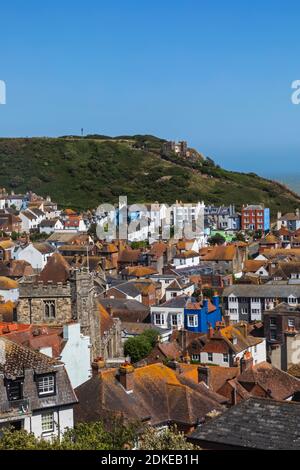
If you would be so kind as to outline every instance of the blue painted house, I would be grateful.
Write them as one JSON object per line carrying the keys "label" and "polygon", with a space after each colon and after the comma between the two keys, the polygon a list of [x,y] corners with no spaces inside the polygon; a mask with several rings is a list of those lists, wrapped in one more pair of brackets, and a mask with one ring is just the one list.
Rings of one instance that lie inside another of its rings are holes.
{"label": "blue painted house", "polygon": [[220,305],[220,301],[219,296],[215,295],[212,299],[212,301],[208,299],[204,299],[201,303],[192,298],[186,303],[184,310],[184,325],[185,329],[192,332],[201,333],[207,333],[210,326],[213,328],[215,328],[217,322],[222,321],[222,315]]}

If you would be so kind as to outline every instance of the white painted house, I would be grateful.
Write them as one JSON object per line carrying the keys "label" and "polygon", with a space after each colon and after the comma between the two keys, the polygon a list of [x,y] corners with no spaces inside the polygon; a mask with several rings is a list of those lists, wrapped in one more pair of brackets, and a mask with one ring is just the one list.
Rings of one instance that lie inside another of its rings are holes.
{"label": "white painted house", "polygon": [[184,295],[179,297],[176,297],[160,305],[151,306],[151,323],[159,328],[171,330],[176,329],[184,329],[184,308],[186,304],[187,299]]}
{"label": "white painted house", "polygon": [[74,389],[88,380],[91,376],[91,346],[90,337],[81,334],[79,323],[64,324],[63,331],[63,337],[66,343],[61,353],[61,361],[64,363],[72,385]]}
{"label": "white painted house", "polygon": [[28,233],[32,230],[37,229],[38,229],[39,221],[38,217],[30,211],[29,210],[25,210],[25,211],[20,212],[19,216],[22,222],[22,231]]}
{"label": "white painted house", "polygon": [[46,243],[30,243],[24,247],[18,247],[14,252],[14,259],[20,260],[24,260],[30,263],[34,270],[42,270],[45,266],[49,257],[53,254],[55,250],[50,244],[45,242]]}
{"label": "white painted house", "polygon": [[177,269],[178,269],[186,267],[198,266],[200,262],[200,254],[191,250],[174,255],[173,264],[176,270]]}
{"label": "white painted house", "polygon": [[63,231],[64,227],[64,226],[61,220],[59,219],[54,219],[50,220],[48,219],[44,219],[39,225],[39,231],[40,233],[44,233],[50,235],[54,232],[56,232]]}

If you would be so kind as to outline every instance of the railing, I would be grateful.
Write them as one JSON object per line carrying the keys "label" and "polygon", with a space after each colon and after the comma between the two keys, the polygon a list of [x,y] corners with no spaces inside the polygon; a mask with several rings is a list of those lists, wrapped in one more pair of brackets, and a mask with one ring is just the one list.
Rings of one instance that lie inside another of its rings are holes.
{"label": "railing", "polygon": [[24,415],[30,413],[31,410],[30,405],[30,401],[27,397],[23,399],[10,401],[6,401],[5,403],[0,404],[0,414],[20,415]]}

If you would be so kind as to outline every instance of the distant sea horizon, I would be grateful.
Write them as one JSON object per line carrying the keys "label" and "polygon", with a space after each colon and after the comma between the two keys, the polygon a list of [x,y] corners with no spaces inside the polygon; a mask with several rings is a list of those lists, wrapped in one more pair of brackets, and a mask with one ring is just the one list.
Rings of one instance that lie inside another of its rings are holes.
{"label": "distant sea horizon", "polygon": [[278,174],[260,175],[268,179],[275,180],[286,185],[287,186],[292,190],[298,194],[300,198],[300,173],[295,173],[293,174]]}

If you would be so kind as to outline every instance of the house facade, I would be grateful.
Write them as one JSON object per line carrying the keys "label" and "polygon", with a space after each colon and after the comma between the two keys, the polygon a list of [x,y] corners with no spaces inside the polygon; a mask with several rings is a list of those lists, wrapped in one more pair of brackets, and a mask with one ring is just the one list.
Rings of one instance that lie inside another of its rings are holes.
{"label": "house facade", "polygon": [[246,205],[248,206],[243,205],[242,209],[241,218],[241,229],[247,231],[261,231],[265,232],[270,230],[270,209],[263,206],[265,205]]}
{"label": "house facade", "polygon": [[300,284],[282,284],[274,282],[273,283],[261,285],[246,285],[238,284],[226,287],[223,292],[224,310],[229,316],[232,322],[245,321],[249,322],[254,321],[262,321],[264,310],[272,310],[278,303],[285,302],[291,306],[298,306],[300,302]]}
{"label": "house facade", "polygon": [[34,434],[38,438],[50,439],[54,437],[60,438],[68,428],[72,428],[74,423],[73,414],[73,407],[78,402],[63,364],[51,359],[45,355],[15,343],[4,337],[0,337],[0,347],[2,360],[0,366],[0,428],[11,426],[17,430],[23,429]]}

